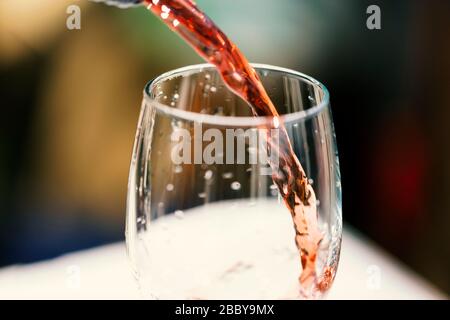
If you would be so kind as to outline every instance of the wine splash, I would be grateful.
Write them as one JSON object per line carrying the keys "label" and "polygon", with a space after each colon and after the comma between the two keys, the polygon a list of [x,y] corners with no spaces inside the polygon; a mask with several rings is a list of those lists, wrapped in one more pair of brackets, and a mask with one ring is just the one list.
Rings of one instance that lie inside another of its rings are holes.
{"label": "wine splash", "polygon": [[279,130],[279,142],[272,141],[270,136],[267,136],[267,145],[271,153],[275,153],[278,157],[278,163],[269,163],[272,170],[272,179],[277,186],[286,206],[291,214],[295,231],[295,242],[300,254],[302,270],[299,280],[304,297],[311,297],[314,291],[324,292],[328,289],[334,277],[335,270],[328,267],[320,278],[316,273],[316,260],[319,247],[323,235],[319,228],[315,193],[302,167],[291,146],[288,135],[280,117],[264,88],[257,73],[237,47],[214,23],[210,18],[199,9],[192,0],[113,0],[108,1],[127,5],[141,3],[157,16],[168,26],[190,44],[198,54],[217,68],[225,84],[236,94],[249,103],[254,116],[272,116],[271,127]]}

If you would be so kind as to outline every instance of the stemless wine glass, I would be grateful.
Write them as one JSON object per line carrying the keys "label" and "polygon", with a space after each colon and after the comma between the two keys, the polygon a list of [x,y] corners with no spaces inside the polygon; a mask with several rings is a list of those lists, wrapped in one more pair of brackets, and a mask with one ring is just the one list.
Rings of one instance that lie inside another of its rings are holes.
{"label": "stemless wine glass", "polygon": [[328,276],[327,288],[313,286],[307,292],[300,290],[299,277],[302,270],[299,252],[295,244],[295,232],[291,215],[280,198],[278,190],[272,179],[268,160],[271,156],[264,144],[267,127],[274,119],[267,117],[252,117],[248,104],[228,90],[212,65],[205,64],[186,67],[163,74],[146,85],[131,163],[128,191],[126,232],[127,248],[135,276],[145,297],[161,299],[275,299],[318,298],[324,294],[333,280],[339,259],[342,228],[340,173],[328,93],[325,87],[313,78],[291,70],[265,65],[254,64],[271,99],[281,115],[293,149],[304,169],[317,198],[318,224],[323,236],[318,252],[315,268],[316,278]]}

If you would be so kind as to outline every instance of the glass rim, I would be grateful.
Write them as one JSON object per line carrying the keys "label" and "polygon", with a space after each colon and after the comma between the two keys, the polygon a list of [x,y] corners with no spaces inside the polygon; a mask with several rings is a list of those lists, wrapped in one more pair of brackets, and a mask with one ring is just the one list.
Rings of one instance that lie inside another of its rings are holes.
{"label": "glass rim", "polygon": [[[208,68],[215,68],[211,63],[198,64],[192,65],[179,68],[166,72],[151,80],[147,83],[144,89],[144,100],[150,103],[161,113],[181,119],[196,122],[215,125],[228,126],[256,126],[269,124],[273,121],[273,116],[228,116],[204,114],[185,110],[167,105],[157,101],[151,97],[151,91],[161,80],[169,80],[176,77],[189,75],[203,71]],[[304,79],[321,89],[323,93],[322,101],[318,104],[308,109],[280,115],[280,119],[282,123],[296,122],[308,119],[318,114],[326,108],[329,104],[330,97],[327,88],[320,82],[312,77],[297,71],[290,69],[266,64],[254,63],[250,65],[256,69],[261,69],[271,71],[281,72]]]}

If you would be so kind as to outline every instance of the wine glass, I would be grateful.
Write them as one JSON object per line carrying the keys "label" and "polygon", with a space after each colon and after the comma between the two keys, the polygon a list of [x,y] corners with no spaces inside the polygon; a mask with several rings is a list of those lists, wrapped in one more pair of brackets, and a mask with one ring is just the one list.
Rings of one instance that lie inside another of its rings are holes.
{"label": "wine glass", "polygon": [[[339,258],[342,229],[340,172],[328,92],[322,84],[310,77],[295,71],[267,65],[253,64],[280,115],[294,151],[305,171],[317,199],[318,226],[323,236],[318,249],[314,272],[316,281],[306,290],[298,282],[302,270],[291,215],[280,198],[279,191],[273,181],[268,161],[275,153],[268,152],[264,137],[273,133],[266,130],[273,119],[268,117],[253,117],[248,105],[225,87],[218,73],[211,65],[203,64],[181,68],[164,74],[149,82],[145,89],[131,162],[128,190],[126,230],[127,250],[134,273],[144,297],[160,299],[279,299],[320,298],[326,293],[334,278]],[[325,287],[319,287],[319,280],[326,275],[328,280]]]}

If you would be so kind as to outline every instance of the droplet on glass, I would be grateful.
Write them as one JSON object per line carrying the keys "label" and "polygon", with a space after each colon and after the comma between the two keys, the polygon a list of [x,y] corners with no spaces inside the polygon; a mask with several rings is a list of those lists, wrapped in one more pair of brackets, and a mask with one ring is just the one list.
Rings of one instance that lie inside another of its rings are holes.
{"label": "droplet on glass", "polygon": [[273,184],[271,186],[270,184],[270,189],[273,190],[278,190],[278,189],[277,185]]}
{"label": "droplet on glass", "polygon": [[169,191],[173,191],[174,187],[174,185],[172,184],[167,184],[166,186],[166,190]]}
{"label": "droplet on glass", "polygon": [[237,181],[235,181],[231,183],[231,189],[236,191],[241,189],[241,184]]}
{"label": "droplet on glass", "polygon": [[173,100],[178,100],[180,96],[178,95],[180,94],[176,93],[173,95]]}
{"label": "droplet on glass", "polygon": [[183,167],[179,165],[176,165],[174,169],[175,173],[181,173],[183,171]]}
{"label": "droplet on glass", "polygon": [[233,177],[233,173],[231,172],[226,172],[222,174],[222,177],[225,179],[231,179]]}
{"label": "droplet on glass", "polygon": [[314,184],[314,180],[310,178],[309,180],[308,178],[308,182],[311,186],[312,185]]}
{"label": "droplet on glass", "polygon": [[159,202],[158,204],[157,211],[157,216],[159,217],[163,215],[164,215],[165,211],[164,208],[164,204],[163,202]]}
{"label": "droplet on glass", "polygon": [[199,198],[206,198],[206,193],[204,192],[200,193],[198,195]]}
{"label": "droplet on glass", "polygon": [[211,79],[211,75],[207,73],[205,75],[205,80],[210,80]]}
{"label": "droplet on glass", "polygon": [[179,219],[183,219],[184,217],[184,212],[181,210],[176,210],[174,213],[175,217]]}
{"label": "droplet on glass", "polygon": [[143,225],[146,223],[146,220],[144,216],[139,216],[137,219],[137,223]]}
{"label": "droplet on glass", "polygon": [[273,122],[272,120],[273,124],[274,129],[275,128],[279,128],[280,124],[279,118],[276,116],[274,117],[273,118]]}
{"label": "droplet on glass", "polygon": [[213,93],[217,92],[217,88],[215,86],[211,86],[210,91]]}
{"label": "droplet on glass", "polygon": [[224,115],[223,108],[224,107],[218,106],[216,111],[215,115]]}
{"label": "droplet on glass", "polygon": [[213,175],[213,172],[211,170],[207,170],[204,175],[204,179],[207,180],[211,179]]}

